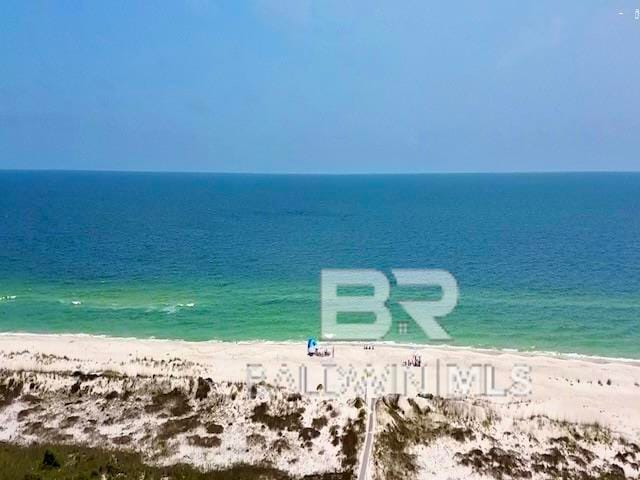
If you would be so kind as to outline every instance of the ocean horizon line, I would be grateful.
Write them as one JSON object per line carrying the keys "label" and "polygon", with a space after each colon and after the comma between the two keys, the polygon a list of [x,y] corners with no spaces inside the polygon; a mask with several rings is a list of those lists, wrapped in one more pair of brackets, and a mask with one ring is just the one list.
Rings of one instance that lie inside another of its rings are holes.
{"label": "ocean horizon line", "polygon": [[109,169],[73,169],[61,168],[33,169],[11,168],[0,168],[0,173],[91,173],[106,174],[110,173],[121,174],[173,174],[196,175],[245,176],[260,176],[267,177],[271,176],[312,177],[352,177],[359,176],[364,177],[387,176],[391,177],[414,176],[447,176],[484,175],[488,176],[495,175],[561,175],[565,174],[588,175],[598,174],[629,175],[640,175],[640,170],[507,170],[485,171],[426,171],[404,172],[309,172],[287,171],[266,172],[254,171],[176,170],[131,170]]}

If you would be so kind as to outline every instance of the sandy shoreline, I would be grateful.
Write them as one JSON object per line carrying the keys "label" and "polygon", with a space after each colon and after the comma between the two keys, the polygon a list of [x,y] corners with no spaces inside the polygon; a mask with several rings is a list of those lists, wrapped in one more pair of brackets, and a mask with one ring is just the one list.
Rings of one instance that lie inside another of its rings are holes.
{"label": "sandy shoreline", "polygon": [[[449,368],[491,376],[486,383],[494,384],[499,392],[486,394],[482,377],[468,392],[520,417],[543,415],[559,420],[575,422],[597,422],[633,436],[640,436],[640,369],[639,363],[585,357],[575,358],[536,354],[422,346],[376,345],[374,351],[366,350],[359,344],[333,344],[334,358],[310,358],[306,356],[304,344],[284,343],[251,343],[193,342],[174,340],[145,340],[77,335],[2,334],[0,338],[0,358],[4,369],[19,370],[56,371],[81,370],[85,372],[112,370],[128,375],[145,375],[170,374],[178,376],[202,376],[218,381],[244,382],[251,378],[277,384],[277,380],[289,374],[289,388],[311,392],[338,368],[351,369],[359,374],[368,371],[376,375],[393,366],[391,375],[401,379],[406,371],[411,377],[407,381],[415,396],[420,390],[446,396],[460,396],[449,383],[451,379]],[[508,387],[512,382],[513,366],[525,366],[530,369],[530,391],[513,395]],[[423,368],[406,368],[401,365],[414,353],[421,355]],[[298,381],[301,368],[308,379],[304,385]],[[180,367],[168,366],[168,360],[181,359]]]}
{"label": "sandy shoreline", "polygon": [[[571,360],[580,360],[595,363],[620,363],[640,366],[640,358],[621,357],[597,355],[571,352],[536,350],[520,350],[516,348],[497,348],[442,344],[399,343],[391,341],[382,341],[374,344],[378,346],[415,351],[423,349],[442,351],[462,351],[490,355],[510,354],[525,357],[540,357]],[[111,341],[153,342],[165,342],[177,344],[216,345],[232,345],[291,346],[298,347],[304,343],[302,340],[240,340],[236,341],[218,340],[199,340],[195,341],[169,338],[143,337],[114,336],[99,334],[75,333],[37,333],[16,331],[18,332],[0,332],[0,337],[33,337],[62,338],[69,337],[76,340],[84,338],[95,339],[105,339]],[[360,348],[366,342],[346,341],[332,342],[325,340],[322,345],[356,347]]]}
{"label": "sandy shoreline", "polygon": [[[185,462],[204,469],[224,469],[237,464],[268,465],[295,477],[349,471],[356,469],[364,438],[374,439],[369,464],[372,471],[414,469],[416,478],[501,478],[501,474],[537,470],[536,478],[558,477],[565,468],[576,474],[613,471],[635,477],[640,468],[640,364],[635,362],[446,347],[376,344],[372,351],[356,343],[325,344],[334,356],[308,358],[304,343],[237,343],[115,338],[80,335],[1,334],[0,339],[0,388],[6,407],[0,410],[0,440],[23,444],[44,439],[55,442],[134,449],[151,463],[166,465]],[[364,434],[365,417],[375,410],[372,438]],[[404,365],[413,354],[421,357],[421,367]],[[370,408],[361,399],[375,399]]]}

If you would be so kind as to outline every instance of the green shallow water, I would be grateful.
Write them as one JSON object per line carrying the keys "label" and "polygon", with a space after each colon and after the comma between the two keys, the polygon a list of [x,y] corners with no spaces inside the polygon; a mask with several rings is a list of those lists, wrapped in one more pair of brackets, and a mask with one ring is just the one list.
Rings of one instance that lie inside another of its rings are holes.
{"label": "green shallow water", "polygon": [[[258,340],[305,340],[309,335],[320,336],[319,283],[306,285],[295,283],[248,285],[189,285],[184,283],[173,285],[148,285],[117,287],[108,284],[73,286],[54,288],[50,286],[10,287],[2,285],[3,291],[12,291],[16,298],[3,300],[0,309],[6,317],[2,326],[4,331],[55,333],[82,333],[145,338],[187,339],[197,341],[214,339],[228,341]],[[575,296],[539,292],[535,293],[477,290],[462,290],[457,308],[440,322],[452,337],[450,345],[562,352],[630,358],[639,358],[637,332],[634,328],[640,306],[640,300],[634,296],[612,299],[589,295]],[[389,306],[395,322],[384,340],[402,343],[429,343],[428,339],[397,302],[403,300],[423,298],[413,292],[401,290],[392,294]],[[600,325],[601,318],[616,318],[611,322]],[[400,323],[406,323],[406,332],[398,327]]]}

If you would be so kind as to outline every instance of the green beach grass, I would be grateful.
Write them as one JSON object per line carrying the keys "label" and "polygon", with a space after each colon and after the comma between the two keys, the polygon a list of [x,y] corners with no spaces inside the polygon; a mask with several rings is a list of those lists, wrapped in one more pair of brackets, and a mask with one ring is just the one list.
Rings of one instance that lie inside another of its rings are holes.
{"label": "green beach grass", "polygon": [[[255,479],[274,480],[289,480],[291,477],[285,473],[269,467],[239,465],[223,471],[202,472],[186,465],[175,465],[164,467],[156,467],[145,464],[139,455],[123,451],[99,449],[77,446],[44,444],[38,445],[22,446],[0,442],[0,480],[85,480],[94,479],[197,480],[251,480]],[[349,473],[304,477],[310,480],[346,480],[351,478]]]}

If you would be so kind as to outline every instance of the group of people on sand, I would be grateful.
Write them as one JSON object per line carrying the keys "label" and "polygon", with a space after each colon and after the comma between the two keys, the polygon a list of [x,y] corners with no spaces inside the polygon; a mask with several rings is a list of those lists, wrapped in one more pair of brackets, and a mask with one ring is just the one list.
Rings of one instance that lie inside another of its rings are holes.
{"label": "group of people on sand", "polygon": [[325,357],[334,355],[333,346],[331,349],[327,348],[320,348],[314,338],[309,338],[307,342],[307,355],[310,356]]}
{"label": "group of people on sand", "polygon": [[332,356],[333,356],[333,347],[332,349],[326,348],[320,348],[316,347],[315,350],[307,352],[309,356],[325,357]]}
{"label": "group of people on sand", "polygon": [[414,354],[407,360],[403,361],[403,366],[410,366],[421,367],[422,362],[421,355],[415,354]]}

